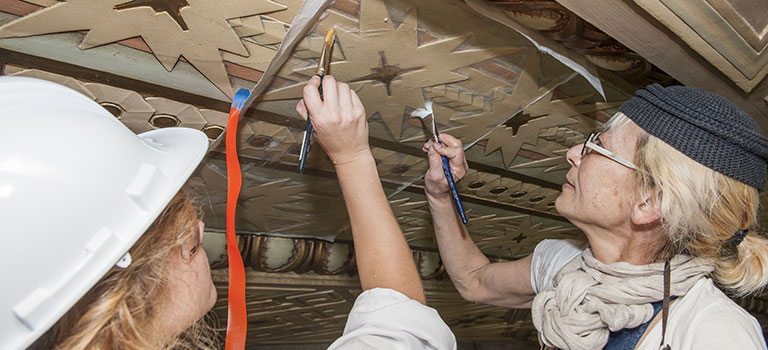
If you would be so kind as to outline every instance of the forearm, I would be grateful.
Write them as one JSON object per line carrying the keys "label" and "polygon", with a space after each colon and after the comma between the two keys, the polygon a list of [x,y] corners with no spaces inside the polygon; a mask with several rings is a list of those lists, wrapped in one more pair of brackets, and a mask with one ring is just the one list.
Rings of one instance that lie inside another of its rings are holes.
{"label": "forearm", "polygon": [[373,157],[369,154],[346,164],[337,165],[336,169],[348,211],[352,230],[359,276],[363,290],[375,288],[388,288],[396,290],[415,300],[426,303],[420,277],[413,261],[412,254],[389,205],[380,182]]}
{"label": "forearm", "polygon": [[480,283],[479,274],[484,267],[490,264],[489,260],[476,245],[469,235],[465,226],[461,223],[451,200],[450,196],[436,197],[427,194],[428,201],[441,258],[446,269],[454,285],[464,298],[474,301]]}
{"label": "forearm", "polygon": [[479,302],[510,308],[524,308],[529,307],[534,295],[530,282],[531,256],[518,260],[500,263],[491,263],[470,237],[465,226],[461,224],[451,201],[451,197],[436,198],[427,194],[441,258],[451,280],[462,297],[470,301]]}

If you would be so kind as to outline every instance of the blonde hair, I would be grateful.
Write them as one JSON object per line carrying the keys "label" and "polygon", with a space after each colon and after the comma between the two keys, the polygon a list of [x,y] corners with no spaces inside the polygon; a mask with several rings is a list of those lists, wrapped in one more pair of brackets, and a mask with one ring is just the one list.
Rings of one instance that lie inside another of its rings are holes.
{"label": "blonde hair", "polygon": [[198,213],[196,207],[184,192],[180,190],[160,215],[129,251],[132,257],[132,264],[124,269],[114,267],[82,298],[62,318],[55,327],[53,337],[55,348],[71,350],[100,349],[142,350],[149,349],[197,349],[216,348],[216,333],[203,319],[177,337],[159,345],[154,321],[163,306],[162,301],[168,297],[168,284],[173,254],[180,254],[181,243],[198,233]]}
{"label": "blonde hair", "polygon": [[[639,195],[656,194],[661,207],[662,229],[669,241],[659,256],[667,258],[674,254],[683,253],[712,260],[715,265],[714,277],[720,285],[728,289],[735,295],[742,296],[762,290],[768,282],[768,241],[756,232],[759,198],[757,189],[706,167],[681,153],[658,138],[641,131],[637,141],[635,159],[638,170],[635,174]],[[618,113],[606,123],[605,128],[621,128],[631,120],[622,113]],[[748,228],[750,232],[738,246],[734,246],[729,240],[737,231]]]}

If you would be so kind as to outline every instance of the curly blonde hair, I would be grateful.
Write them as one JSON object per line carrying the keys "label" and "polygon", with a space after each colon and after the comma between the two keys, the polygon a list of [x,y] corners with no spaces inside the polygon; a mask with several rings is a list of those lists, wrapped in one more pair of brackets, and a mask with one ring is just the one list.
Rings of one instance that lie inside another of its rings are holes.
{"label": "curly blonde hair", "polygon": [[181,244],[198,231],[198,210],[184,191],[179,191],[160,215],[129,251],[133,262],[125,269],[114,267],[82,298],[61,319],[54,328],[51,340],[57,349],[77,350],[96,349],[144,350],[151,349],[214,349],[217,344],[217,334],[206,320],[199,321],[180,335],[172,339],[158,339],[154,321],[163,306],[161,301],[167,298],[172,254],[179,254]]}
{"label": "curly blonde hair", "polygon": [[[682,253],[709,259],[715,263],[714,278],[734,295],[743,296],[761,291],[768,282],[768,240],[756,232],[759,201],[757,189],[706,167],[683,154],[656,137],[642,130],[636,143],[635,163],[638,168],[635,177],[639,194],[656,194],[661,207],[662,229],[669,241],[660,255],[664,257]],[[620,128],[632,121],[626,115],[618,113],[605,124],[604,128]],[[736,246],[729,240],[738,230],[749,229],[750,233]]]}

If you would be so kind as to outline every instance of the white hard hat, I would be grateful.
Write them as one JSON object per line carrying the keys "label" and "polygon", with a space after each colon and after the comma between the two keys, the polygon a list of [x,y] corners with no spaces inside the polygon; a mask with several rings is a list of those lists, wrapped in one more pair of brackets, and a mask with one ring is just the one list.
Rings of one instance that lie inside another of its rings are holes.
{"label": "white hard hat", "polygon": [[161,212],[190,176],[208,150],[208,140],[201,131],[185,128],[166,128],[135,135],[106,110],[85,96],[64,86],[32,78],[1,76],[0,81],[0,239],[0,349],[21,349],[27,347],[47,330],[113,266],[119,261]]}

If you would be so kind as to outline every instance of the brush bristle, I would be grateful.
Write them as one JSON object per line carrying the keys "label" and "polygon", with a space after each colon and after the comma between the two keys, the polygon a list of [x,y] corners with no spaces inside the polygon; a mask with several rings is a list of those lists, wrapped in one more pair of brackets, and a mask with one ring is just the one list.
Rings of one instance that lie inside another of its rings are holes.
{"label": "brush bristle", "polygon": [[420,108],[415,110],[411,113],[411,117],[417,117],[423,119],[430,114],[430,112],[424,109]]}
{"label": "brush bristle", "polygon": [[328,44],[332,44],[335,38],[335,31],[332,27],[327,33],[325,39],[325,43]]}

